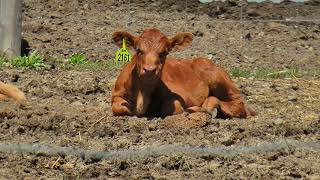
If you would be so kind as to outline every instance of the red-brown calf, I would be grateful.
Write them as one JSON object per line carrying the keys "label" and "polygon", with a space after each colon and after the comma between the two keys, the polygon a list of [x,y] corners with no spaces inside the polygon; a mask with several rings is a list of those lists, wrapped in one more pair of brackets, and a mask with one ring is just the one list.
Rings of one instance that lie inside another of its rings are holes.
{"label": "red-brown calf", "polygon": [[166,37],[163,33],[156,29],[148,29],[139,36],[134,36],[126,32],[114,32],[113,39],[118,46],[121,46],[122,38],[126,39],[128,47],[137,50],[131,61],[124,67],[115,84],[112,94],[112,111],[115,116],[132,115],[142,116],[151,115],[167,116],[181,113],[185,111],[192,112],[201,111],[212,112],[218,109],[218,115],[225,118],[237,117],[244,118],[255,114],[245,106],[244,100],[239,91],[226,72],[221,68],[214,64],[211,60],[203,58],[198,58],[191,60],[177,60],[166,55],[172,50],[180,50],[185,48],[192,42],[193,36],[191,33],[179,33],[171,38]]}

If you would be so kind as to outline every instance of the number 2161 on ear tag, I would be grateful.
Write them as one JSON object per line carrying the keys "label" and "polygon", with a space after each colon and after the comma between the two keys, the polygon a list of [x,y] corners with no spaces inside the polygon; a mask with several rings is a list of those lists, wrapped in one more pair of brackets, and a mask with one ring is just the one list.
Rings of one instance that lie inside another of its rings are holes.
{"label": "number 2161 on ear tag", "polygon": [[127,62],[131,61],[131,56],[130,52],[126,49],[126,42],[125,38],[123,38],[122,43],[122,48],[116,52],[116,57],[115,61],[118,62]]}

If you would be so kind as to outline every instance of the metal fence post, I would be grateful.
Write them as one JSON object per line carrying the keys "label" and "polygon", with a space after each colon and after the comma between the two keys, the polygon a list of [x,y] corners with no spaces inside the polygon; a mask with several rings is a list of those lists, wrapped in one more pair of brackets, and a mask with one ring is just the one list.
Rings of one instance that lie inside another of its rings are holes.
{"label": "metal fence post", "polygon": [[6,57],[11,58],[18,56],[21,54],[21,29],[22,23],[21,25],[22,9],[22,0],[0,0],[0,53],[5,55]]}

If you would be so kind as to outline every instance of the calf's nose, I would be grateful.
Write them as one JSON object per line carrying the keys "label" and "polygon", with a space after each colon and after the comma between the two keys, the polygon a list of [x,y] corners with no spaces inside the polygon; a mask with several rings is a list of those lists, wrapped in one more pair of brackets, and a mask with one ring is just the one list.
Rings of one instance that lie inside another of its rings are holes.
{"label": "calf's nose", "polygon": [[150,65],[147,65],[143,66],[143,69],[144,73],[155,73],[156,71],[156,66]]}

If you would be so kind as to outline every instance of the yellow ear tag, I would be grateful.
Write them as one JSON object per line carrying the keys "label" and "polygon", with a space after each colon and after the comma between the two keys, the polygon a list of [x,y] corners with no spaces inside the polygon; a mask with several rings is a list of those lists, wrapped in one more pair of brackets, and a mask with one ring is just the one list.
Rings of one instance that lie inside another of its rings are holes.
{"label": "yellow ear tag", "polygon": [[126,48],[126,42],[125,38],[123,38],[122,43],[122,48],[116,52],[116,57],[115,61],[118,62],[127,62],[131,61],[131,57],[132,57],[130,53]]}

